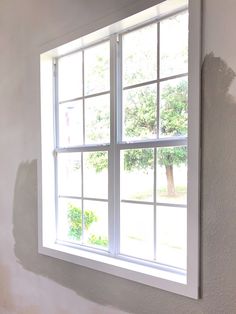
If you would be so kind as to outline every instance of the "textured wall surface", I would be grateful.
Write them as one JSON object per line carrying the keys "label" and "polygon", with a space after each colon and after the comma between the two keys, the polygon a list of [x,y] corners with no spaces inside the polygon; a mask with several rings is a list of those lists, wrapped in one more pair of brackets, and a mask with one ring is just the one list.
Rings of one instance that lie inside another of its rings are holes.
{"label": "textured wall surface", "polygon": [[236,131],[236,85],[235,81],[236,63],[236,43],[234,36],[236,25],[235,13],[236,5],[235,0],[203,0],[203,39],[202,128],[202,189],[201,197],[202,209],[201,218],[202,222],[201,231],[202,236],[201,267],[202,298],[196,301],[156,289],[37,254],[37,166],[40,150],[39,51],[50,43],[59,43],[64,36],[78,32],[89,31],[132,13],[137,4],[144,8],[156,2],[151,0],[66,0],[37,1],[33,0],[0,0],[0,68],[1,72],[0,95],[0,171],[0,314],[116,314],[120,313],[153,314],[236,314],[236,146],[234,142]]}

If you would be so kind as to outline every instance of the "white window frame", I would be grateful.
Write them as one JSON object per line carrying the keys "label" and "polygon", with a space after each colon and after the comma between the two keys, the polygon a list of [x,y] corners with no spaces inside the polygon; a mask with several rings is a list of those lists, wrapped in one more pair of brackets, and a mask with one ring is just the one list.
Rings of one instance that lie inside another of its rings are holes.
{"label": "white window frame", "polygon": [[[68,53],[98,42],[109,36],[112,41],[116,42],[116,34],[155,19],[159,19],[169,14],[171,7],[171,15],[186,8],[186,0],[177,1],[167,0],[160,4],[145,10],[121,21],[58,47],[41,53],[40,58],[41,84],[41,159],[39,175],[39,202],[38,221],[39,253],[57,258],[104,272],[193,298],[199,298],[199,184],[200,140],[199,130],[200,118],[200,77],[201,49],[200,45],[201,15],[201,0],[189,0],[188,8],[189,12],[189,59],[188,80],[189,84],[188,95],[189,102],[188,109],[189,116],[188,121],[188,197],[187,232],[187,273],[174,271],[172,267],[151,267],[147,264],[137,264],[133,259],[119,259],[107,254],[99,254],[92,250],[83,250],[56,242],[56,224],[55,197],[56,193],[54,157],[55,151],[55,143],[54,84],[54,59]],[[113,49],[111,53],[111,80],[116,80],[116,72],[114,64],[117,52]],[[115,91],[111,90],[112,99],[114,104],[117,96]],[[111,110],[111,120],[116,124],[114,110]],[[114,220],[115,212],[109,219]],[[137,148],[139,144],[133,144],[133,148]],[[119,160],[114,166],[119,168]],[[112,174],[110,170],[109,179],[112,180]],[[153,147],[151,142],[145,146]],[[119,143],[120,147],[127,144]],[[173,143],[170,138],[169,145]],[[183,140],[183,145],[187,142]],[[111,147],[115,145],[111,142]],[[165,139],[165,147],[167,142]]]}

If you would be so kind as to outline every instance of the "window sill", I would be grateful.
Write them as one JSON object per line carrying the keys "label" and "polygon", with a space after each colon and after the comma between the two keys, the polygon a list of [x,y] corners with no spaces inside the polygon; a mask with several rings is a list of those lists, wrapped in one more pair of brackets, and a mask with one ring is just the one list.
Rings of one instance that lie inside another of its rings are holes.
{"label": "window sill", "polygon": [[197,299],[197,294],[187,284],[187,276],[183,273],[179,273],[169,269],[165,269],[155,268],[143,265],[139,265],[131,262],[108,256],[102,255],[87,251],[65,246],[60,244],[52,244],[39,248],[39,253],[86,267],[107,273],[116,276],[154,287],[162,289]]}

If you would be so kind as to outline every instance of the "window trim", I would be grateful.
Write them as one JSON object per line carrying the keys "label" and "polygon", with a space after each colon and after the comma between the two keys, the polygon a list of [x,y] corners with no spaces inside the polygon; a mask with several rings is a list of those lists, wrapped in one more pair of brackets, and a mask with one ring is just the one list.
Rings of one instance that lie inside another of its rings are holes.
{"label": "window trim", "polygon": [[[54,122],[53,102],[53,73],[52,69],[54,57],[63,55],[80,47],[83,43],[88,41],[92,38],[91,43],[95,43],[104,37],[104,33],[123,31],[123,24],[130,30],[132,23],[135,28],[134,21],[139,24],[143,17],[151,21],[156,19],[156,12],[163,10],[163,16],[170,0],[168,0],[160,4],[137,14],[120,22],[74,41],[70,43],[44,53],[40,54],[41,86],[41,159],[39,175],[39,207],[38,216],[39,226],[38,230],[39,242],[39,253],[47,255],[118,276],[193,298],[199,298],[199,184],[200,140],[199,128],[200,114],[200,67],[201,55],[200,38],[201,16],[201,0],[189,0],[189,99],[191,103],[189,107],[189,124],[193,126],[189,128],[188,141],[189,168],[188,179],[192,183],[187,186],[192,200],[188,210],[187,220],[188,232],[187,249],[188,253],[187,262],[187,278],[184,274],[171,272],[169,267],[157,268],[136,264],[129,261],[112,258],[106,254],[99,255],[94,251],[83,251],[59,243],[55,244],[54,238],[55,230],[54,226],[55,212],[46,210],[54,205],[55,186],[54,181],[54,161],[53,150],[55,138],[47,135],[54,134]],[[115,91],[111,90],[111,98],[116,98]],[[111,119],[115,122],[114,112],[111,111]],[[111,51],[112,59],[114,63],[114,51]],[[111,40],[115,41],[117,36],[112,36]],[[151,141],[147,141],[146,146],[151,145]],[[115,79],[115,73],[111,72],[113,79]],[[164,9],[159,9],[162,4]],[[175,8],[177,13],[180,8]],[[183,138],[183,142],[187,140]]]}

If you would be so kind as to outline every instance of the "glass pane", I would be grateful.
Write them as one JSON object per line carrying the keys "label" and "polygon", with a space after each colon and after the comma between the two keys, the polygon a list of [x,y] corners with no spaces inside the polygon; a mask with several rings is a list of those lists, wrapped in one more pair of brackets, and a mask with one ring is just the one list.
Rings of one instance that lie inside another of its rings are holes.
{"label": "glass pane", "polygon": [[83,153],[84,159],[84,196],[87,197],[107,199],[108,197],[108,153],[104,151],[98,151],[96,152]]}
{"label": "glass pane", "polygon": [[160,77],[166,77],[188,72],[188,13],[186,12],[171,17],[160,22]]}
{"label": "glass pane", "polygon": [[157,130],[156,115],[157,117],[157,100],[156,83],[151,85],[130,89],[123,91],[123,140],[136,140],[151,139],[156,138]]}
{"label": "glass pane", "polygon": [[79,153],[63,153],[58,155],[58,191],[59,195],[68,196],[81,196],[81,154]]}
{"label": "glass pane", "polygon": [[157,186],[156,196],[157,202],[164,203],[176,204],[180,204],[187,205],[187,148],[185,145],[180,147],[169,147],[159,148],[157,151],[157,175],[156,188]]}
{"label": "glass pane", "polygon": [[108,246],[108,206],[107,202],[84,201],[85,228],[84,239],[84,243],[90,246],[96,246],[102,249],[106,249]]}
{"label": "glass pane", "polygon": [[176,79],[170,80],[160,83],[160,136],[163,137],[179,136],[183,136],[187,135],[188,113],[187,114],[188,106],[188,83],[187,78],[180,78]]}
{"label": "glass pane", "polygon": [[105,91],[109,91],[110,87],[110,42],[107,42],[100,44],[87,49],[84,52],[84,64],[85,86],[85,95],[87,95]]}
{"label": "glass pane", "polygon": [[127,86],[148,81],[155,80],[157,77],[157,27],[156,23],[151,25],[147,26],[123,35],[122,47],[123,47],[122,55],[123,69],[123,86]]}
{"label": "glass pane", "polygon": [[62,147],[67,147],[71,146],[82,145],[83,143],[83,114],[82,101],[73,101],[75,102],[64,103],[59,105],[59,146]]}
{"label": "glass pane", "polygon": [[85,140],[86,144],[109,143],[110,137],[110,94],[96,97],[92,97],[85,100]]}
{"label": "glass pane", "polygon": [[76,199],[73,199],[59,198],[58,207],[58,238],[59,240],[72,241],[82,241],[82,224],[83,226],[82,219],[82,210],[81,201]]}
{"label": "glass pane", "polygon": [[131,149],[127,150],[121,151],[121,181],[120,185],[121,189],[121,199],[124,200],[149,201],[153,202],[153,196],[154,174],[154,153],[153,149]]}
{"label": "glass pane", "polygon": [[178,207],[166,207],[157,207],[157,249],[156,247],[157,255],[157,262],[181,268],[186,269],[187,251],[187,209]]}
{"label": "glass pane", "polygon": [[59,101],[62,101],[74,99],[82,96],[82,54],[81,52],[77,52],[67,56],[63,57],[58,60],[58,87]]}
{"label": "glass pane", "polygon": [[131,256],[152,260],[154,256],[153,247],[154,247],[154,243],[153,239],[154,235],[153,226],[154,226],[153,215],[153,206],[139,204],[121,203],[120,228],[120,248],[121,254],[125,254]]}

